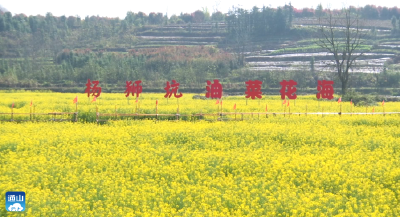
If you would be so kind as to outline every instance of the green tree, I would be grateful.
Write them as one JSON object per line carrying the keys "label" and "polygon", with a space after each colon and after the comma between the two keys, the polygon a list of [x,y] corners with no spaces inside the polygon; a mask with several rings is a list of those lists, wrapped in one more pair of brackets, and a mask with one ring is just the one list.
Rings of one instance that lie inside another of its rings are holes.
{"label": "green tree", "polygon": [[248,47],[249,42],[251,35],[250,36],[251,31],[250,20],[248,11],[241,8],[237,8],[233,7],[231,11],[228,14],[227,20],[228,24],[228,28],[229,38],[231,45],[232,50],[235,54],[236,58],[236,62],[239,66],[243,66],[245,63],[245,53]]}
{"label": "green tree", "polygon": [[7,13],[4,13],[5,31],[9,31],[12,30],[12,14],[9,12],[5,12]]}
{"label": "green tree", "polygon": [[216,12],[214,12],[211,17],[211,20],[215,22],[223,22],[224,20],[224,16],[222,12],[218,11]]}
{"label": "green tree", "polygon": [[171,16],[169,20],[170,20],[170,23],[175,24],[183,22],[178,16],[174,14],[174,15]]}
{"label": "green tree", "polygon": [[0,15],[0,32],[6,31],[5,18],[1,12]]}
{"label": "green tree", "polygon": [[180,18],[186,23],[188,23],[193,22],[193,18],[190,14],[186,13],[185,14],[181,13]]}
{"label": "green tree", "polygon": [[205,13],[202,11],[198,10],[194,12],[192,16],[193,18],[193,22],[196,23],[203,23],[205,19]]}
{"label": "green tree", "polygon": [[72,16],[69,16],[67,20],[67,25],[69,29],[73,29],[74,27],[76,22],[76,18]]}
{"label": "green tree", "polygon": [[318,5],[315,10],[315,16],[317,17],[321,17],[325,15],[324,12],[322,4],[321,3],[319,4]]}
{"label": "green tree", "polygon": [[36,32],[38,27],[38,21],[36,17],[37,16],[29,16],[29,24],[31,32],[32,33]]}
{"label": "green tree", "polygon": [[379,17],[379,12],[377,8],[373,5],[366,5],[362,10],[362,17],[366,19],[378,19]]}
{"label": "green tree", "polygon": [[287,28],[286,25],[287,25],[285,17],[281,8],[278,8],[275,14],[274,18],[274,22],[273,31],[277,33],[283,33],[286,29]]}
{"label": "green tree", "polygon": [[380,13],[380,19],[386,20],[390,19],[390,12],[389,8],[385,7],[383,7]]}
{"label": "green tree", "polygon": [[288,5],[285,4],[284,9],[285,17],[287,17],[287,20],[286,25],[289,29],[291,27],[293,19],[293,14],[294,8],[291,4],[290,1]]}
{"label": "green tree", "polygon": [[209,11],[207,7],[203,8],[202,7],[202,11],[204,14],[204,21],[206,22],[210,21],[210,15]]}
{"label": "green tree", "polygon": [[396,21],[397,23],[397,19],[394,15],[391,20],[392,28],[394,30],[398,29],[397,28]]}
{"label": "green tree", "polygon": [[131,25],[133,24],[135,20],[135,16],[134,12],[130,11],[128,11],[124,20],[126,23],[127,24]]}

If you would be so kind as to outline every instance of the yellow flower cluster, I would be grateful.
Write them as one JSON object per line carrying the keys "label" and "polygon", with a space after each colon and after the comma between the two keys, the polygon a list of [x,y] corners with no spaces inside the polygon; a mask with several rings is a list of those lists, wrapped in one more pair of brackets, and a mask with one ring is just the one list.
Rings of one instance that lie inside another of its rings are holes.
{"label": "yellow flower cluster", "polygon": [[[0,216],[400,216],[400,115],[333,116],[293,115],[270,115],[245,121],[211,122],[206,121],[186,122],[142,120],[138,121],[130,120],[110,121],[105,124],[85,123],[24,122],[20,123],[0,122]],[[1,93],[0,112],[7,112],[13,100],[17,111],[28,111],[31,97],[37,110],[47,112],[54,110],[74,111],[72,100],[76,94],[33,93]],[[264,112],[266,103],[270,112],[283,112],[282,102],[278,96],[264,98],[259,106],[257,101],[247,101],[242,97],[228,97],[222,104],[229,112],[236,102],[238,111]],[[111,112],[116,104],[124,112],[136,107],[133,99],[128,103],[123,94],[105,94],[97,101],[100,112]],[[218,112],[214,100],[196,100],[190,97],[179,99],[181,113]],[[5,211],[5,194],[9,191],[26,191],[27,210],[20,214]],[[290,106],[293,111],[303,112],[306,104],[311,111],[318,111],[318,102],[310,96],[304,96]],[[155,108],[156,94],[143,95],[141,108],[150,114]],[[174,112],[177,102],[173,100],[159,99],[159,113]],[[92,113],[96,106],[82,100],[83,96],[79,95],[80,109]],[[320,105],[335,111],[339,108],[336,102],[321,101]],[[400,111],[400,103],[386,103],[386,111]],[[365,108],[356,108],[361,112],[365,112]]]}
{"label": "yellow flower cluster", "polygon": [[[156,100],[158,100],[157,114],[176,114],[179,107],[179,114],[183,115],[204,114],[216,114],[221,111],[221,104],[216,105],[216,100],[208,99],[193,99],[194,94],[184,94],[182,98],[177,99],[173,98],[168,99],[164,98],[164,93],[140,94],[138,103],[135,102],[136,98],[131,96],[128,98],[122,93],[104,93],[93,103],[93,97],[88,98],[86,94],[58,93],[47,93],[18,91],[13,93],[0,92],[0,113],[24,113],[75,112],[77,107],[72,101],[77,95],[78,99],[78,119],[84,122],[92,122],[96,120],[96,107],[101,114],[113,114],[107,117],[101,117],[101,119],[127,119],[122,117],[115,118],[115,114],[132,114],[136,113],[145,114],[156,114]],[[261,99],[247,99],[243,96],[231,96],[223,97],[222,112],[240,113],[243,112],[254,113],[252,118],[258,118],[257,113],[261,113],[266,112],[266,108],[273,113],[302,113],[323,112],[338,113],[341,111],[344,113],[361,113],[384,112],[400,112],[400,103],[386,102],[383,107],[380,102],[373,107],[350,106],[350,102],[345,102],[339,103],[334,100],[317,100],[315,95],[308,96],[300,96],[295,100],[290,100],[288,108],[287,101],[284,105],[280,96],[265,96]],[[69,119],[74,119],[73,115],[55,116],[49,116],[37,115],[32,119],[36,120]],[[13,120],[30,120],[30,115],[17,115],[13,114]],[[0,115],[0,120],[10,120],[12,115]],[[216,116],[208,116],[204,119],[216,119]],[[227,118],[234,119],[236,115],[228,115]],[[235,119],[241,119],[241,115],[237,114]],[[247,114],[244,119],[251,118],[251,115]],[[232,109],[236,103],[236,110]],[[33,107],[29,106],[32,100]],[[14,102],[14,109],[11,108]],[[156,118],[151,116],[150,119]]]}

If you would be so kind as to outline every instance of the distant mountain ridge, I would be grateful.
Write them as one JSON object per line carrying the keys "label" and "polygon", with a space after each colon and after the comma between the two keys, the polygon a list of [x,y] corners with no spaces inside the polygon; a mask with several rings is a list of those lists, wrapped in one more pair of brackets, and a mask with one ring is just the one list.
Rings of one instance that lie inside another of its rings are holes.
{"label": "distant mountain ridge", "polygon": [[1,5],[0,6],[0,11],[4,13],[9,11]]}

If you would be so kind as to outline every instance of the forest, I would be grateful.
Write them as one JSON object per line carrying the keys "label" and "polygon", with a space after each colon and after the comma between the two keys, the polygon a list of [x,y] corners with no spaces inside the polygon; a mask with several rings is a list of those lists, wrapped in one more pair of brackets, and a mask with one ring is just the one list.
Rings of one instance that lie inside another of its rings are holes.
{"label": "forest", "polygon": [[[326,16],[327,10],[320,5],[314,9],[307,8],[299,9],[289,4],[276,8],[265,7],[261,8],[254,7],[250,10],[234,7],[226,14],[217,11],[210,13],[207,8],[190,13],[168,16],[162,13],[127,12],[124,19],[93,16],[83,18],[71,16],[54,17],[50,11],[44,16],[29,16],[7,12],[0,12],[0,88],[51,89],[65,91],[80,91],[87,79],[98,80],[110,91],[119,91],[119,87],[123,87],[126,80],[143,80],[144,84],[152,90],[162,89],[164,83],[168,80],[176,79],[189,90],[201,89],[207,79],[220,79],[231,87],[235,87],[250,79],[262,79],[266,87],[275,87],[280,79],[299,79],[299,86],[314,88],[318,78],[329,77],[329,73],[314,73],[314,57],[306,59],[310,67],[302,73],[267,71],[254,71],[249,66],[249,61],[255,53],[271,49],[273,53],[283,49],[286,53],[291,49],[298,52],[301,46],[297,44],[298,40],[309,41],[301,49],[307,51],[321,52],[312,43],[316,30],[311,27],[303,28],[296,24]],[[378,23],[387,25],[368,26],[371,30],[365,39],[372,44],[362,47],[368,50],[377,47],[376,42],[400,36],[400,8],[390,8],[367,5],[359,8],[351,7],[352,13],[360,15],[360,19],[374,20]],[[391,87],[398,85],[400,78],[397,70],[397,74],[355,75],[359,80],[353,82],[354,85],[374,87],[388,85],[381,81],[390,78]],[[390,30],[390,34],[377,39],[375,29]],[[397,63],[399,53],[396,48],[389,52],[394,57],[388,62]],[[275,42],[286,46],[269,48]],[[292,48],[285,45],[296,42]],[[148,39],[157,38],[157,42]]]}

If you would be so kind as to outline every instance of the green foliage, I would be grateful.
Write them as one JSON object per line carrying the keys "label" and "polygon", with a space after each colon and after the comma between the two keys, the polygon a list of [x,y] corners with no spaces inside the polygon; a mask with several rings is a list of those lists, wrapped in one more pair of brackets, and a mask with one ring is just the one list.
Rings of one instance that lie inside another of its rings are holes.
{"label": "green foliage", "polygon": [[218,11],[216,12],[214,12],[211,17],[211,20],[214,22],[223,22],[225,18],[224,14],[222,12]]}
{"label": "green foliage", "polygon": [[351,101],[353,102],[355,106],[376,106],[378,102],[383,100],[382,97],[372,95],[362,94],[353,90],[348,90],[344,96],[342,97],[342,101]]}
{"label": "green foliage", "polygon": [[195,46],[191,47],[183,46],[171,46],[167,47],[132,50],[127,53],[120,53],[97,51],[97,52],[87,49],[64,50],[57,55],[53,63],[47,64],[43,64],[44,59],[38,62],[28,59],[23,59],[16,61],[8,61],[3,59],[0,63],[0,85],[7,86],[14,85],[21,81],[30,81],[29,86],[33,85],[37,85],[36,81],[47,87],[57,84],[57,85],[68,86],[85,83],[88,78],[95,80],[99,80],[103,83],[112,84],[120,84],[124,85],[125,81],[136,80],[150,81],[158,82],[175,79],[180,82],[190,83],[203,82],[208,78],[222,78],[228,76],[236,66],[233,62],[232,56],[228,53],[219,51],[216,47]]}
{"label": "green foliage", "polygon": [[396,26],[397,20],[397,19],[394,15],[391,20],[392,28],[394,30],[398,29],[397,28],[397,24]]}
{"label": "green foliage", "polygon": [[362,17],[368,19],[378,19],[379,17],[379,12],[375,6],[373,5],[367,5],[362,9],[361,13]]}
{"label": "green foliage", "polygon": [[250,12],[242,8],[233,8],[228,14],[226,18],[227,26],[227,30],[230,37],[232,41],[237,41],[238,34],[240,34],[243,32],[247,32],[250,38],[263,37],[266,35],[281,34],[290,28],[292,20],[293,8],[292,6],[285,5],[284,7],[280,7],[276,9],[271,8],[267,7],[260,8],[254,7]]}

